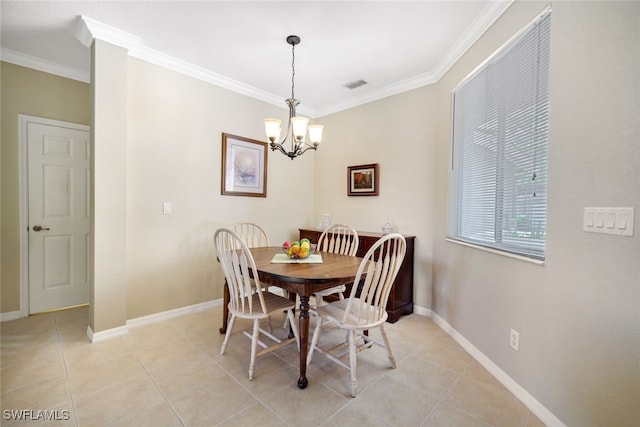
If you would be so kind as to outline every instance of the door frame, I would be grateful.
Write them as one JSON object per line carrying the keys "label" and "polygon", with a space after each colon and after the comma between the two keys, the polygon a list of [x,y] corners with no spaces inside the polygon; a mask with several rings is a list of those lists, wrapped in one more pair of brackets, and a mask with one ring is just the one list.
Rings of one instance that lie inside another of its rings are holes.
{"label": "door frame", "polygon": [[19,212],[20,240],[20,306],[19,317],[29,317],[29,233],[28,235],[29,213],[28,188],[29,181],[28,176],[28,124],[34,123],[51,126],[63,127],[90,132],[90,126],[81,124],[34,116],[18,114],[19,126],[19,197],[20,201]]}

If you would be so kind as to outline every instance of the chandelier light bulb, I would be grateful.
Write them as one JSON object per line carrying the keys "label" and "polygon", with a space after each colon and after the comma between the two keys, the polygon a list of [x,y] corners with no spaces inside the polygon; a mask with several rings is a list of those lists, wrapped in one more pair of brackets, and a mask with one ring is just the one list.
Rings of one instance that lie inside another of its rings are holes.
{"label": "chandelier light bulb", "polygon": [[280,123],[281,125],[281,120],[270,118],[264,120],[265,128],[266,135],[270,142],[274,142],[278,141],[280,137],[281,130]]}
{"label": "chandelier light bulb", "polygon": [[304,141],[307,129],[308,118],[299,116],[291,118],[292,125],[293,129],[293,134],[296,141]]}
{"label": "chandelier light bulb", "polygon": [[317,146],[320,143],[322,139],[323,127],[322,125],[310,125],[309,127],[308,125],[309,138],[311,143]]}

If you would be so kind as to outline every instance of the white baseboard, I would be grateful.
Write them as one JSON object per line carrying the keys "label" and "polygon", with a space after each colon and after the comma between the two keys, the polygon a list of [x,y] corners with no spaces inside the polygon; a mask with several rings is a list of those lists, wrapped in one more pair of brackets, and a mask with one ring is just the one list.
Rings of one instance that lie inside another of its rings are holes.
{"label": "white baseboard", "polygon": [[87,330],[87,335],[92,343],[95,343],[120,336],[128,334],[129,328],[137,327],[150,324],[156,323],[186,314],[199,312],[214,307],[221,306],[223,302],[221,298],[201,303],[157,313],[132,319],[126,321],[126,325],[94,333],[88,325]]}
{"label": "white baseboard", "polygon": [[560,427],[567,427],[560,420],[521,386],[471,343],[443,319],[434,312],[430,310],[432,314],[430,316],[436,324],[455,340],[459,344],[477,361],[511,392],[547,426]]}
{"label": "white baseboard", "polygon": [[432,311],[433,310],[422,307],[421,307],[414,305],[413,310],[414,313],[420,315],[427,317],[432,317]]}
{"label": "white baseboard", "polygon": [[0,313],[0,322],[10,321],[11,320],[15,320],[21,318],[21,313],[18,309],[18,311],[14,311],[10,312]]}
{"label": "white baseboard", "polygon": [[203,311],[213,307],[220,306],[222,305],[222,298],[201,303],[179,308],[157,313],[128,320],[126,323],[128,327],[136,327],[159,322],[173,318],[181,315]]}
{"label": "white baseboard", "polygon": [[90,325],[87,328],[87,335],[89,339],[92,343],[96,343],[104,341],[109,339],[128,334],[128,326],[122,326],[94,333]]}

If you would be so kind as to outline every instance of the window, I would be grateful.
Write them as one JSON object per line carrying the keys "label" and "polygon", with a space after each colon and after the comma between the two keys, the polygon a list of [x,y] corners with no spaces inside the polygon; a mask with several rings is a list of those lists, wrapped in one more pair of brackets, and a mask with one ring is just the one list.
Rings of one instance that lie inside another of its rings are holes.
{"label": "window", "polygon": [[548,87],[551,11],[548,9],[461,82],[452,92],[453,125],[447,235],[450,239],[543,260],[545,245],[548,120],[549,109]]}

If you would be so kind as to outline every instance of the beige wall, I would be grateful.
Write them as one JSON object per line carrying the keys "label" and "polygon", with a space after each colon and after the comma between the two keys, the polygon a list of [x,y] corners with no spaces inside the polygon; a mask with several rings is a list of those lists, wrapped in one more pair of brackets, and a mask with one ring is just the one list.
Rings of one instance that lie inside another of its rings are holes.
{"label": "beige wall", "polygon": [[19,212],[19,162],[18,115],[23,114],[89,125],[90,121],[90,93],[88,84],[60,77],[1,61],[0,79],[1,91],[1,223],[1,271],[0,278],[1,300],[0,313],[19,311],[20,307]]}
{"label": "beige wall", "polygon": [[[222,273],[216,261],[212,238],[215,230],[241,220],[253,221],[265,226],[274,246],[297,235],[297,228],[312,225],[314,164],[316,154],[312,151],[293,161],[277,152],[268,152],[267,198],[221,196],[221,136],[223,132],[264,141],[264,117],[287,117],[287,111],[130,57],[128,72],[127,231],[127,314],[129,319],[222,297]],[[173,215],[162,215],[162,203],[172,202]],[[328,137],[327,145],[335,143]]]}
{"label": "beige wall", "polygon": [[[331,213],[334,222],[352,224],[359,230],[381,232],[383,224],[389,221],[396,232],[416,236],[414,262],[414,303],[427,310],[431,305],[432,248],[433,244],[434,185],[436,113],[437,109],[435,86],[428,86],[404,94],[395,96],[325,117],[321,119],[327,130],[328,141],[316,155],[315,204],[315,218],[319,221],[324,213]],[[347,166],[378,163],[380,176],[379,196],[347,196]]]}
{"label": "beige wall", "polygon": [[[284,101],[281,109],[129,57],[127,67],[126,273],[126,320],[222,297],[222,274],[216,263],[212,237],[214,229],[242,220],[254,221],[266,225],[273,245],[295,237],[299,227],[313,226],[313,184],[315,155],[313,151],[293,161],[278,153],[268,152],[267,198],[227,196],[220,195],[221,136],[224,132],[264,141],[263,117],[287,117]],[[90,85],[2,62],[2,314],[19,310],[18,161],[18,113],[90,124]],[[165,200],[173,204],[173,215],[162,215],[162,204]],[[105,219],[110,213],[110,208],[99,210]],[[105,319],[105,325],[115,326],[109,319]],[[94,333],[105,329],[97,324]]]}
{"label": "beige wall", "polygon": [[[359,228],[378,229],[388,216],[400,232],[417,235],[415,302],[431,309],[568,426],[640,426],[640,219],[640,26],[640,2],[554,2],[552,19],[551,98],[547,243],[546,264],[541,266],[445,242],[450,132],[450,92],[456,84],[545,8],[547,2],[516,2],[437,84],[322,118],[337,142],[318,153],[316,177],[316,217],[326,210],[339,220],[355,223]],[[635,237],[620,237],[585,233],[581,230],[584,206],[630,206],[636,208]],[[345,194],[347,164],[381,163],[381,196],[376,198],[348,198]],[[508,344],[510,327],[520,332],[520,352],[512,351]]]}
{"label": "beige wall", "polygon": [[[583,209],[588,206],[631,206],[640,212],[640,31],[640,2],[553,2],[550,85],[550,135],[549,148],[546,264],[541,267],[444,242],[446,186],[437,186],[436,205],[440,207],[436,215],[435,264],[433,309],[566,424],[571,426],[640,425],[640,269],[640,222],[637,217],[634,237],[620,237],[582,232]],[[440,82],[442,92],[439,105],[447,106],[448,94],[455,84],[543,7],[545,3],[517,2]],[[448,140],[445,108],[439,135],[438,180],[443,183],[447,176]],[[520,332],[520,352],[514,352],[507,346],[510,327]]]}
{"label": "beige wall", "polygon": [[129,119],[127,111],[128,75],[128,53],[126,49],[96,39],[91,48],[91,93],[92,97],[91,170],[91,231],[92,242],[90,262],[90,326],[93,333],[124,326],[128,318],[126,309],[127,279],[127,184],[128,145],[127,124]]}

